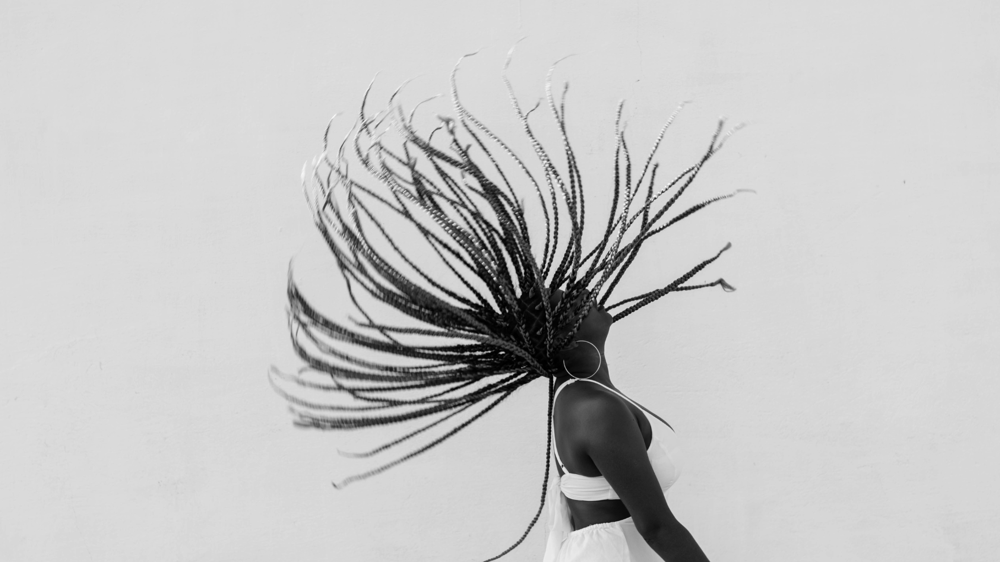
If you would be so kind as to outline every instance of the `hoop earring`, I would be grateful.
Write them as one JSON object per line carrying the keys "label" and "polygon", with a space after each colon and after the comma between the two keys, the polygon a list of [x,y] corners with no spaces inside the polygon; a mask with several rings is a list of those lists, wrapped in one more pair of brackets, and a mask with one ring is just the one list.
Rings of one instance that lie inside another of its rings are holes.
{"label": "hoop earring", "polygon": [[577,342],[582,342],[590,344],[598,352],[599,360],[599,364],[596,370],[591,375],[584,377],[580,377],[576,376],[569,372],[564,359],[562,360],[562,364],[566,373],[570,376],[575,379],[588,379],[592,377],[597,374],[603,364],[603,358],[601,354],[599,349],[593,343],[586,340],[574,340]]}

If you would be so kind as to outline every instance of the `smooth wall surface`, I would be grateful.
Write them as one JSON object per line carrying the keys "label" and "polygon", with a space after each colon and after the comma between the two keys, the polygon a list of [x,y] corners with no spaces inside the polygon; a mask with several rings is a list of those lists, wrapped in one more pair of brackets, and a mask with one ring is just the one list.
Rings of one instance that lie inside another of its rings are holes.
{"label": "smooth wall surface", "polygon": [[[320,137],[331,114],[354,111],[377,70],[371,102],[379,108],[399,83],[417,77],[400,95],[407,106],[447,89],[448,73],[460,55],[482,48],[458,73],[463,99],[481,118],[517,137],[499,74],[505,53],[522,36],[509,73],[524,104],[534,103],[550,64],[563,57],[554,79],[571,83],[567,117],[596,209],[610,186],[614,105],[624,97],[630,144],[642,155],[677,103],[692,99],[664,144],[664,167],[684,165],[705,146],[719,114],[746,124],[700,178],[690,202],[742,188],[758,191],[707,211],[645,250],[621,295],[647,290],[731,240],[735,246],[704,275],[725,277],[740,290],[672,295],[613,327],[608,358],[618,385],[669,419],[685,441],[686,472],[671,493],[671,505],[714,561],[994,561],[1000,548],[997,465],[1000,336],[1000,156],[995,135],[1000,121],[1000,7],[989,0],[830,3],[776,2],[235,2],[183,0],[167,3],[5,1],[0,9],[0,472],[0,561],[477,560],[496,554],[520,536],[538,502],[544,454],[545,395],[541,382],[528,387],[467,431],[424,457],[339,492],[329,482],[363,468],[336,453],[378,438],[298,430],[266,379],[269,365],[296,368],[285,333],[285,278],[291,257],[306,289],[333,312],[344,304],[333,265],[312,225],[299,184],[300,168],[320,150]],[[508,560],[540,560],[545,530],[540,526]],[[450,114],[447,99],[426,113]]]}

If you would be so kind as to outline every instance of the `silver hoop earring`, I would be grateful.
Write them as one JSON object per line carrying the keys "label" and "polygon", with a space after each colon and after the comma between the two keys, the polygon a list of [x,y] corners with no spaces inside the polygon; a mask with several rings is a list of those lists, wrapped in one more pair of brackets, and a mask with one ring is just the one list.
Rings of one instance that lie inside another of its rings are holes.
{"label": "silver hoop earring", "polygon": [[566,367],[565,360],[562,360],[562,364],[566,373],[570,376],[575,379],[588,379],[592,377],[597,374],[603,364],[603,358],[601,354],[599,349],[593,343],[586,340],[574,340],[577,342],[582,342],[590,344],[598,352],[599,360],[599,364],[596,370],[591,375],[584,377],[578,377],[569,372],[568,368]]}

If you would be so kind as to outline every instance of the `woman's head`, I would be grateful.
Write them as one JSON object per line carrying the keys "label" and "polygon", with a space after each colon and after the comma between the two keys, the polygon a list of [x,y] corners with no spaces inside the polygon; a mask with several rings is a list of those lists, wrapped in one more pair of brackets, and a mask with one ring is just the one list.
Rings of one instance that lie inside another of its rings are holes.
{"label": "woman's head", "polygon": [[[565,289],[555,288],[545,289],[542,297],[535,290],[528,290],[519,299],[521,329],[526,337],[525,347],[530,350],[536,361],[549,373],[562,373],[562,361],[570,359],[581,349],[580,340],[585,340],[602,351],[611,325],[614,321],[612,315],[596,302],[594,294],[584,286],[570,284]],[[583,344],[587,351],[593,355],[593,347]]]}
{"label": "woman's head", "polygon": [[[586,340],[598,348],[603,349],[611,326],[614,321],[613,316],[597,303],[592,293],[588,290],[583,290],[576,295],[576,302],[570,304],[569,309],[584,308],[586,312],[576,329],[571,334],[572,326],[565,325],[557,331],[558,339],[571,336],[567,346],[557,352],[557,356],[565,355],[578,347],[578,340]],[[560,289],[552,290],[549,296],[550,305],[554,308],[565,298],[565,292]]]}

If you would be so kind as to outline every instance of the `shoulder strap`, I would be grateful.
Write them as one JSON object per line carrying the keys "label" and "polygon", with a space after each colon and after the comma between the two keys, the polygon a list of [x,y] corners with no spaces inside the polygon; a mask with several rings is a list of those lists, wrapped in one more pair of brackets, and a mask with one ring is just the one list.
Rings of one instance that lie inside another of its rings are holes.
{"label": "shoulder strap", "polygon": [[579,378],[574,380],[581,380],[597,384],[618,395],[652,416],[664,424],[673,431],[672,426],[661,417],[635,401],[619,391],[604,384],[596,380]]}
{"label": "shoulder strap", "polygon": [[[549,414],[553,417],[554,422],[554,412],[556,400],[560,392],[567,386],[581,379],[570,379],[559,386],[555,391],[553,398],[553,411]],[[553,443],[552,448],[556,459],[564,474],[568,472],[565,466],[561,461],[555,439],[555,428],[553,423]]]}

